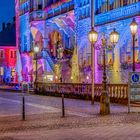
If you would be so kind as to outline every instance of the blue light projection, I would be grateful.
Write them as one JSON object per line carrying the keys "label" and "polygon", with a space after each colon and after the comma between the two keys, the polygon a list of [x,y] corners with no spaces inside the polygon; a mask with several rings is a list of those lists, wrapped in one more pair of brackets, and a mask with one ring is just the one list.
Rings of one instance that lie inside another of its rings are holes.
{"label": "blue light projection", "polygon": [[[42,36],[43,44],[39,42],[40,46],[40,50],[44,50],[42,49],[45,48],[45,50],[42,54],[45,64],[44,66],[47,71],[53,73],[57,51],[56,47],[57,41],[60,41],[64,49],[72,49],[74,46],[74,35],[76,35],[76,41],[78,53],[79,63],[81,78],[81,82],[83,82],[85,78],[91,74],[91,45],[88,39],[88,33],[91,29],[91,17],[90,10],[91,6],[90,4],[91,0],[73,0],[69,1],[61,1],[56,4],[51,4],[51,0],[49,4],[45,6],[42,2],[42,9],[31,4],[31,9],[27,13],[20,16],[21,38],[21,47],[22,53],[29,52],[30,50],[30,28],[34,27],[37,29],[32,30],[32,36],[35,41],[38,42],[40,41],[40,36]],[[102,33],[105,33],[109,45],[109,34],[113,31],[114,27],[120,35],[119,41],[115,47],[106,51],[107,57],[106,56],[108,82],[113,83],[127,83],[127,79],[128,73],[131,69],[132,63],[132,47],[131,34],[129,26],[132,20],[132,17],[135,17],[136,21],[140,26],[140,16],[138,15],[140,12],[140,2],[136,1],[122,1],[110,0],[110,4],[105,0],[95,0],[95,28],[99,34],[99,39],[95,46],[95,83],[102,83],[102,75],[103,59],[101,45],[101,39]],[[136,37],[135,46],[136,64],[136,68],[139,72],[140,70],[140,30],[139,28]],[[37,36],[37,32],[40,32],[41,35]],[[32,59],[30,55],[28,56]]]}
{"label": "blue light projection", "polygon": [[29,26],[30,28],[29,23],[29,15],[27,14],[23,15],[20,17],[20,37],[21,45],[20,43],[21,47],[20,45],[21,49],[20,47],[21,52],[26,52],[30,51],[30,30]]}

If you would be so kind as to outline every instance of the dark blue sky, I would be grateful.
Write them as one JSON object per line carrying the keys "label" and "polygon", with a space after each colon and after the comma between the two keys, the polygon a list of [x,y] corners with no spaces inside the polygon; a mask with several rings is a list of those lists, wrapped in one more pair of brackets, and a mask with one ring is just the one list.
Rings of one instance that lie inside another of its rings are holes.
{"label": "dark blue sky", "polygon": [[11,22],[13,17],[15,16],[15,7],[14,9],[15,4],[14,6],[15,0],[0,0],[0,29],[1,31],[2,22]]}

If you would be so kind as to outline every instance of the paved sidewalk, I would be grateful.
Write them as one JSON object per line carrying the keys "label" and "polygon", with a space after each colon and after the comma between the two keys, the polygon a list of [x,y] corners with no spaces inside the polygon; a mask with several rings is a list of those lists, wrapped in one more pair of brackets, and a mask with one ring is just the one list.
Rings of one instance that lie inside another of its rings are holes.
{"label": "paved sidewalk", "polygon": [[[115,104],[111,104],[111,115],[103,116],[99,115],[99,103],[95,103],[95,105],[91,105],[90,101],[79,100],[69,99],[65,99],[66,117],[64,118],[61,117],[61,98],[51,97],[32,95],[27,95],[25,99],[26,99],[26,121],[21,121],[21,110],[22,106],[21,101],[22,97],[21,93],[0,92],[0,140],[75,140],[79,139],[80,140],[98,140],[102,139],[107,140],[123,140],[128,139],[132,140],[139,139],[140,135],[140,113],[133,113],[127,114],[127,106],[119,105]],[[140,110],[139,108],[133,108],[133,110]]]}
{"label": "paved sidewalk", "polygon": [[[106,126],[100,127],[100,126],[88,128],[80,128],[68,129],[50,130],[40,129],[33,131],[23,131],[13,136],[13,133],[3,134],[5,135],[1,138],[8,140],[139,140],[140,138],[140,126],[136,124],[136,125],[114,126]],[[131,127],[131,131],[130,129]]]}
{"label": "paved sidewalk", "polygon": [[61,118],[58,114],[44,114],[40,115],[34,115],[28,116],[27,120],[25,121],[21,121],[17,116],[12,118],[0,118],[0,140],[78,140],[76,139],[83,140],[103,140],[101,139],[110,140],[138,140],[140,136],[140,115],[138,114],[122,114],[106,116],[101,116],[97,115],[97,116],[82,118],[84,117],[79,117],[71,115],[65,118]]}

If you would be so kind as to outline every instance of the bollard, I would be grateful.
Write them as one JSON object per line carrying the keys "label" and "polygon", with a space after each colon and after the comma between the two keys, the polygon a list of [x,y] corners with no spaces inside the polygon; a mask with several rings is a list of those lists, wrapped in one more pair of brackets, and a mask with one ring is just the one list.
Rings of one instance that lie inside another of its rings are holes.
{"label": "bollard", "polygon": [[64,94],[62,94],[62,117],[65,117],[65,112],[64,99]]}
{"label": "bollard", "polygon": [[23,92],[22,103],[22,120],[25,121],[25,99],[24,94]]}

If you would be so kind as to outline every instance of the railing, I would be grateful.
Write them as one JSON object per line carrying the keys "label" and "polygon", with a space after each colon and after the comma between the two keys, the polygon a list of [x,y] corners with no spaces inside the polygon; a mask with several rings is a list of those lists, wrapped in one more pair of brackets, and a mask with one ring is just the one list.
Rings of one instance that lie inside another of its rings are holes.
{"label": "railing", "polygon": [[49,51],[45,51],[45,57],[47,60],[52,70],[54,70],[54,67],[55,61],[52,57]]}
{"label": "railing", "polygon": [[[70,83],[46,83],[38,82],[37,85],[37,89],[38,93],[46,94],[51,95],[61,95],[63,93],[66,95],[64,96],[72,97],[76,97],[89,98],[90,100],[91,96],[91,84],[80,84],[74,83],[76,84]],[[106,87],[108,87],[109,97],[110,95],[110,100],[113,102],[127,103],[128,95],[128,85],[126,84],[110,84]],[[95,84],[95,93],[94,95],[96,100],[97,100],[101,99],[99,98],[101,94],[102,90],[102,84]]]}

